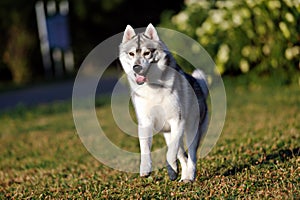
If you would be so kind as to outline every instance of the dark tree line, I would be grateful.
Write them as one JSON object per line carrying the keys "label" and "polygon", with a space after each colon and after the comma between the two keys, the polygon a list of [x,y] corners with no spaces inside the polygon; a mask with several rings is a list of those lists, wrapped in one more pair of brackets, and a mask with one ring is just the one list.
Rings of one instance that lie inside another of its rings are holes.
{"label": "dark tree line", "polygon": [[[69,17],[72,46],[75,55],[75,64],[77,68],[90,50],[102,41],[111,36],[124,30],[125,27],[128,23],[135,27],[144,27],[149,23],[158,24],[162,13],[166,10],[176,13],[183,7],[183,1],[174,1],[170,0],[164,1],[112,0],[69,0],[70,9],[70,13]],[[43,77],[43,69],[40,51],[35,12],[35,0],[1,0],[0,5],[0,64],[0,81],[7,80],[13,80],[19,83],[27,82],[37,77]]]}

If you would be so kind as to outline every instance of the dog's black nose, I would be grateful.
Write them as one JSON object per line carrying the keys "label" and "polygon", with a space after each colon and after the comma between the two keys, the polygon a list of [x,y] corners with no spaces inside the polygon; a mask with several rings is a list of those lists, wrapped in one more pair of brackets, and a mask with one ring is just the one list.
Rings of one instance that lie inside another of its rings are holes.
{"label": "dog's black nose", "polygon": [[134,65],[133,67],[133,71],[138,74],[141,73],[142,70],[142,66],[138,65]]}

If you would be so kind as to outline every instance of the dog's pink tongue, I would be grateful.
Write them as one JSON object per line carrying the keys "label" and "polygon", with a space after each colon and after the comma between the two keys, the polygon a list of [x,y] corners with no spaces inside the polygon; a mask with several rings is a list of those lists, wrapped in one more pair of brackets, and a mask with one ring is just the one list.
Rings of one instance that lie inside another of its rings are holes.
{"label": "dog's pink tongue", "polygon": [[143,76],[139,75],[137,75],[136,78],[136,82],[139,84],[144,84],[142,83],[146,82],[147,78]]}

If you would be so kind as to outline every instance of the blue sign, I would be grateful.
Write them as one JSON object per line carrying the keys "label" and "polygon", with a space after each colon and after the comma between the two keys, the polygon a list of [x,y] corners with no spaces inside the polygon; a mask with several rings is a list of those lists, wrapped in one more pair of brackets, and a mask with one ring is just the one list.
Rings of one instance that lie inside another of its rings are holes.
{"label": "blue sign", "polygon": [[50,48],[59,48],[63,50],[66,50],[70,48],[70,41],[67,16],[59,14],[56,14],[56,15],[49,17],[46,20],[47,24],[47,28],[49,41]]}

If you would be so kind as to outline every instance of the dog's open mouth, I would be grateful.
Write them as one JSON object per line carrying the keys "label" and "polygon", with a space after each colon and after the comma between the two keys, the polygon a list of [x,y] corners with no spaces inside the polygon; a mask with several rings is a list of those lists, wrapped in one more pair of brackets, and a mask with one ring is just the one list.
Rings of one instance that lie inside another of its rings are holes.
{"label": "dog's open mouth", "polygon": [[144,84],[147,80],[148,79],[144,76],[143,75],[135,74],[135,80],[138,85],[140,85]]}

